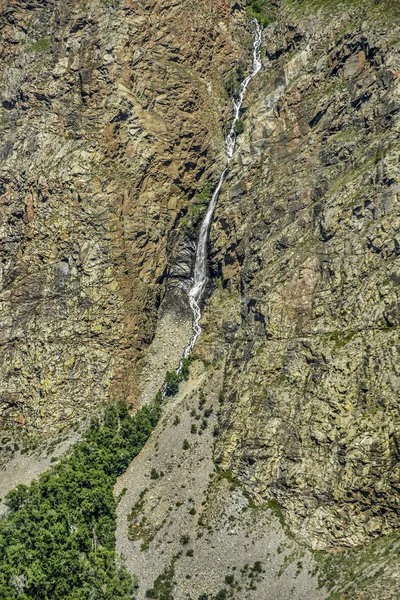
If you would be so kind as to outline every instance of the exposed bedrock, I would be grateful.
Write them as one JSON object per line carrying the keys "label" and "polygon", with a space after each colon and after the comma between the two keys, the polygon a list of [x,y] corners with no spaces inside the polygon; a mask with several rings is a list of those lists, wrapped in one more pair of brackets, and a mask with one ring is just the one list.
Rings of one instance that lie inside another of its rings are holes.
{"label": "exposed bedrock", "polygon": [[[319,12],[300,3],[284,3],[277,21],[265,31],[265,67],[255,82],[244,118],[245,132],[240,138],[238,154],[217,210],[212,237],[212,266],[231,295],[240,294],[235,320],[240,323],[228,348],[221,432],[217,442],[216,458],[220,467],[232,469],[257,499],[275,498],[282,506],[294,532],[315,547],[353,546],[379,534],[395,530],[399,524],[399,385],[400,177],[399,162],[400,56],[396,39],[397,24],[387,30],[384,6],[370,8],[366,5],[336,13],[332,3]],[[211,339],[217,301],[212,299],[204,336]]]}
{"label": "exposed bedrock", "polygon": [[191,2],[123,0],[107,4],[101,1],[25,2],[14,0],[0,2],[0,71],[2,76],[0,166],[2,256],[0,270],[0,418],[3,425],[22,426],[32,431],[51,432],[83,415],[110,398],[123,398],[136,403],[141,391],[138,381],[146,349],[154,337],[159,304],[163,297],[177,231],[191,199],[213,175],[213,164],[223,148],[222,119],[230,101],[222,81],[245,52],[232,38],[232,30],[244,24],[244,13],[227,0]]}
{"label": "exposed bedrock", "polygon": [[[212,443],[217,467],[231,475],[256,504],[277,500],[289,530],[313,548],[337,551],[365,544],[398,530],[400,514],[399,342],[400,226],[400,87],[399,18],[397,3],[364,1],[342,2],[274,1],[274,21],[264,29],[263,68],[250,85],[243,106],[237,148],[218,201],[209,242],[211,283],[203,314],[203,331],[193,352],[204,363],[195,393],[179,397],[185,412],[173,469],[180,486],[184,438],[188,436],[206,379],[219,416],[212,434],[208,434],[207,461],[211,461]],[[197,231],[224,162],[224,127],[230,116],[229,92],[251,56],[251,37],[243,2],[175,0],[60,2],[0,1],[1,60],[0,217],[0,424],[48,434],[94,410],[105,401],[123,397],[136,406],[153,398],[168,370],[176,367],[191,334],[191,317],[185,293],[192,271]],[[396,598],[400,570],[395,559],[372,591],[352,598]],[[168,442],[173,446],[174,415],[168,412]],[[169,565],[158,556],[160,572]],[[140,491],[133,486],[125,501]],[[218,372],[218,388],[210,389]]]}

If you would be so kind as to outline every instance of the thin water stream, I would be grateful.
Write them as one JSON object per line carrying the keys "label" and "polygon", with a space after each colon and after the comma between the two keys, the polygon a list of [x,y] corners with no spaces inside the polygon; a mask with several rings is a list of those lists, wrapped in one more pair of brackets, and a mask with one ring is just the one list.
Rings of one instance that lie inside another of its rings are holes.
{"label": "thin water stream", "polygon": [[208,280],[208,257],[207,248],[210,229],[219,194],[228,170],[230,161],[234,153],[236,145],[236,125],[240,117],[240,112],[247,88],[250,82],[260,70],[262,66],[261,57],[262,27],[255,19],[254,24],[253,51],[253,60],[250,72],[246,78],[241,82],[237,96],[232,98],[233,110],[233,117],[230,129],[225,138],[225,154],[227,163],[222,172],[209,204],[207,212],[201,224],[196,250],[194,272],[191,286],[188,292],[189,303],[193,314],[193,335],[189,344],[185,349],[182,359],[176,371],[179,375],[182,368],[182,360],[189,357],[202,330],[200,325],[201,313],[201,304]]}

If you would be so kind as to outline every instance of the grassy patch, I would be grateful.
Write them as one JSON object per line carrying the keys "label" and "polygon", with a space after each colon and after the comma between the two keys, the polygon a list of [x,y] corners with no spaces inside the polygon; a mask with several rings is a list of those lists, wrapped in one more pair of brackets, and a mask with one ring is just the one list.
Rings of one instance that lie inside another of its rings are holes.
{"label": "grassy patch", "polygon": [[233,475],[231,470],[225,470],[223,471],[219,469],[217,471],[219,476],[221,479],[225,479],[230,485],[231,492],[232,491],[238,487],[242,487],[240,483]]}
{"label": "grassy patch", "polygon": [[51,40],[48,38],[44,38],[39,40],[27,49],[31,52],[45,52],[50,48],[51,44]]}
{"label": "grassy patch", "polygon": [[275,515],[279,520],[282,526],[284,526],[285,522],[284,521],[284,516],[280,505],[276,500],[272,499],[271,499],[267,501],[267,505],[268,507]]}

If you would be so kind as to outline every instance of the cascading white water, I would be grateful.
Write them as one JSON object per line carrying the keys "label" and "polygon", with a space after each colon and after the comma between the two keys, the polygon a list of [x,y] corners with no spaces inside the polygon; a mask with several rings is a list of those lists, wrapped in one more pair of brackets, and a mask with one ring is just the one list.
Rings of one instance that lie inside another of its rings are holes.
{"label": "cascading white water", "polygon": [[261,56],[262,34],[262,26],[255,20],[255,27],[253,45],[253,61],[251,70],[249,74],[240,85],[238,98],[232,97],[233,109],[233,118],[230,130],[225,139],[225,150],[228,163],[232,157],[235,149],[236,141],[236,134],[235,127],[240,115],[240,111],[247,88],[250,82],[260,70],[262,66]]}
{"label": "cascading white water", "polygon": [[[255,19],[254,22],[253,59],[251,70],[248,76],[241,82],[237,98],[233,97],[232,101],[233,105],[233,117],[230,129],[225,139],[225,152],[227,161],[227,165],[222,172],[217,185],[212,196],[207,212],[201,224],[196,251],[195,263],[192,284],[189,290],[188,294],[190,306],[193,314],[193,335],[190,343],[186,348],[183,355],[183,359],[188,358],[202,330],[199,323],[201,318],[201,303],[208,279],[208,267],[207,246],[210,227],[220,191],[229,167],[229,163],[234,153],[236,142],[236,124],[240,116],[240,112],[245,94],[248,86],[250,82],[260,70],[262,66],[261,57],[262,27]],[[182,360],[176,372],[180,373],[182,366]]]}

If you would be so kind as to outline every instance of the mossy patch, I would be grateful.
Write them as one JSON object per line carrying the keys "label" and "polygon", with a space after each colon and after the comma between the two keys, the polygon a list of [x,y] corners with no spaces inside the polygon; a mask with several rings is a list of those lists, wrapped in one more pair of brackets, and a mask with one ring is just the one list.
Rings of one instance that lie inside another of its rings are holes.
{"label": "mossy patch", "polygon": [[347,331],[335,331],[329,334],[329,339],[335,343],[335,347],[338,348],[342,348],[346,346],[357,334],[357,332]]}
{"label": "mossy patch", "polygon": [[41,39],[40,39],[27,49],[29,50],[27,51],[34,52],[45,52],[50,48],[51,44],[52,43],[50,38],[43,38]]}

